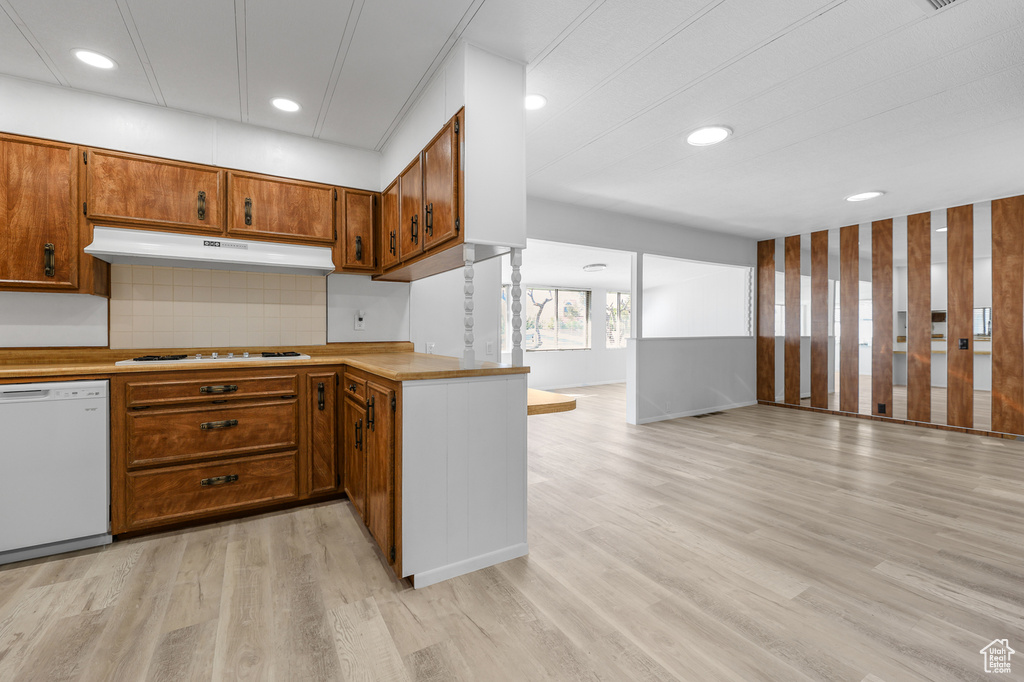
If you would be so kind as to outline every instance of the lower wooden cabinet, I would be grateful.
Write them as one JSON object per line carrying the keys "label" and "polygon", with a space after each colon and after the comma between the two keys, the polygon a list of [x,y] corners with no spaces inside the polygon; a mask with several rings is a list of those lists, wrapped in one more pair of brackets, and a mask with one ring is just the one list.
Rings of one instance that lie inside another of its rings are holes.
{"label": "lower wooden cabinet", "polygon": [[180,371],[168,370],[116,376],[111,380],[111,524],[113,534],[155,530],[169,525],[215,518],[229,513],[254,512],[282,503],[324,499],[345,492],[395,573],[401,576],[399,427],[401,385],[357,369],[337,367]]}
{"label": "lower wooden cabinet", "polygon": [[400,389],[399,385],[362,372],[351,370],[345,373],[345,383],[353,389],[346,392],[344,412],[345,444],[344,448],[345,470],[345,489],[354,508],[363,520],[390,565],[400,575],[400,544],[397,540],[397,517],[396,500],[398,488],[397,477],[396,427]]}

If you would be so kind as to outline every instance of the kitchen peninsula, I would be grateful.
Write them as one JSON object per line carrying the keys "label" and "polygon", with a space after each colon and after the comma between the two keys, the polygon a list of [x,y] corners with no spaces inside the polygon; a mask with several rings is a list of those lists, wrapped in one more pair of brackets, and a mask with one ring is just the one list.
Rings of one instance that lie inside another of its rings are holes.
{"label": "kitchen peninsula", "polygon": [[[78,349],[0,351],[0,384],[109,378],[111,385],[111,435],[112,533],[132,534],[211,519],[339,497],[345,491],[397,577],[410,577],[418,587],[526,554],[526,368],[483,363],[475,369],[461,369],[457,358],[413,353],[410,342],[333,344],[294,348],[309,359],[281,357],[240,360],[246,349],[224,349],[211,362],[114,364],[144,353],[134,350]],[[173,349],[191,356],[211,349]],[[169,349],[152,349],[144,354],[168,355]]]}

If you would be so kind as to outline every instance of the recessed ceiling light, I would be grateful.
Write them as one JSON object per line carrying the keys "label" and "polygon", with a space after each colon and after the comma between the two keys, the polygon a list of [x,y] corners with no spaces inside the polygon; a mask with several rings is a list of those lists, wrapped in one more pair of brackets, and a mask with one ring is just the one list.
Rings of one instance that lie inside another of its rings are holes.
{"label": "recessed ceiling light", "polygon": [[104,69],[111,69],[116,66],[115,62],[111,59],[103,55],[93,51],[82,49],[77,49],[72,52],[79,60],[93,67]]}
{"label": "recessed ceiling light", "polygon": [[527,110],[537,110],[543,108],[547,103],[547,98],[539,94],[527,94],[524,100],[524,105]]}
{"label": "recessed ceiling light", "polygon": [[292,100],[285,98],[278,97],[272,99],[271,102],[275,107],[283,111],[290,112],[296,112],[301,108],[299,104]]}
{"label": "recessed ceiling light", "polygon": [[597,272],[605,270],[607,267],[607,265],[603,263],[594,263],[583,266],[583,270],[586,272]]}
{"label": "recessed ceiling light", "polygon": [[946,227],[936,228],[936,232],[946,232],[948,228]]}
{"label": "recessed ceiling light", "polygon": [[730,136],[733,132],[730,128],[723,126],[711,126],[698,129],[692,132],[687,136],[686,140],[690,145],[697,146],[708,146],[720,143]]}
{"label": "recessed ceiling light", "polygon": [[886,193],[882,191],[870,191],[856,194],[846,197],[846,201],[853,202],[865,201],[879,197]]}

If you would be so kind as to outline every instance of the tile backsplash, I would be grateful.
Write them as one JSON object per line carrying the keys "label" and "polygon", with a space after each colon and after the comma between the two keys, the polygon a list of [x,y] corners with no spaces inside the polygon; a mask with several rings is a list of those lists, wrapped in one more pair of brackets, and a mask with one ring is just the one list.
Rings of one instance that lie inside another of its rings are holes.
{"label": "tile backsplash", "polygon": [[262,347],[267,346],[324,345],[327,339],[327,294],[325,277],[130,265],[112,265],[111,270],[110,329],[110,348]]}

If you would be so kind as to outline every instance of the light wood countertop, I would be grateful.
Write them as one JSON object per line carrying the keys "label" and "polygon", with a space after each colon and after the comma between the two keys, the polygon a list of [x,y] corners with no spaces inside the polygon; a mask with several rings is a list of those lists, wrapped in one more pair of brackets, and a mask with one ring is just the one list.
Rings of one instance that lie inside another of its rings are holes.
{"label": "light wood countertop", "polygon": [[527,415],[547,414],[571,411],[576,409],[576,399],[566,395],[545,391],[528,388],[527,409]]}
{"label": "light wood countertop", "polygon": [[[38,377],[98,377],[127,373],[172,371],[181,372],[232,369],[258,369],[276,367],[298,367],[332,365],[348,365],[394,381],[425,380],[528,373],[529,367],[515,367],[484,362],[477,369],[461,369],[459,358],[413,352],[410,342],[388,343],[339,343],[316,346],[295,347],[287,349],[310,355],[310,359],[275,358],[249,362],[232,361],[183,364],[179,363],[116,365],[117,361],[150,354],[155,355],[209,353],[215,349],[145,349],[63,348],[0,350],[0,382]],[[261,348],[237,349],[217,349],[221,353],[249,351],[255,353],[265,350],[284,350],[279,348]]]}

